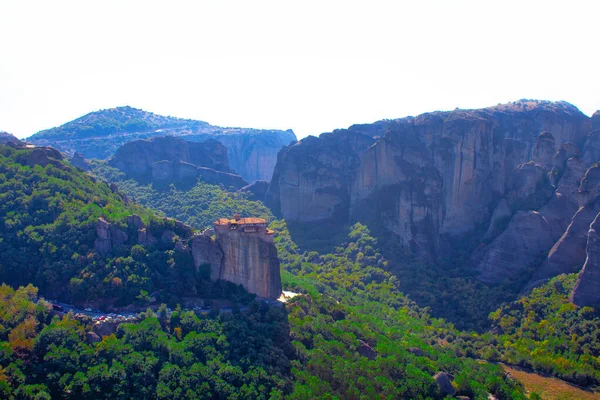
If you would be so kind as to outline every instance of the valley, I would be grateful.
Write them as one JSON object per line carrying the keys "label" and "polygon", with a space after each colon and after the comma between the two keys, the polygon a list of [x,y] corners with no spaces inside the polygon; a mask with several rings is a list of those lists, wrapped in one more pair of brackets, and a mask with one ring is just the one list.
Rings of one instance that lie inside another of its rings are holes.
{"label": "valley", "polygon": [[[0,293],[0,393],[6,398],[25,398],[24,392],[43,398],[348,398],[426,398],[513,399],[540,398],[597,397],[600,384],[600,315],[598,309],[598,213],[600,113],[589,118],[568,103],[523,100],[479,110],[455,110],[360,125],[300,140],[263,144],[269,132],[226,132],[271,158],[255,158],[238,171],[233,153],[239,150],[215,130],[203,140],[187,137],[206,128],[207,123],[163,117],[130,108],[103,110],[21,142],[8,137],[0,148]],[[284,303],[277,300],[283,291],[298,293]],[[90,152],[98,141],[104,142],[98,153]]]}

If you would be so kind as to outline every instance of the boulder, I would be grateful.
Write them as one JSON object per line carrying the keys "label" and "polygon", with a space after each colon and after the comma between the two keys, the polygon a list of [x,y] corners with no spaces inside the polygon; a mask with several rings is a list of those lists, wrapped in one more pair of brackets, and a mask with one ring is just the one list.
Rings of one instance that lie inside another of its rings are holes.
{"label": "boulder", "polygon": [[91,168],[91,164],[82,156],[84,155],[78,152],[75,152],[73,156],[70,161],[72,165],[85,171],[89,171]]}
{"label": "boulder", "polygon": [[92,344],[100,342],[102,340],[100,336],[97,333],[93,332],[87,332],[86,335],[86,341],[88,344]]}
{"label": "boulder", "polygon": [[443,396],[448,395],[453,396],[456,394],[456,390],[451,382],[454,378],[452,375],[444,372],[439,372],[433,377],[438,387],[440,392]]}
{"label": "boulder", "polygon": [[361,340],[359,340],[359,345],[357,349],[358,352],[360,356],[365,357],[371,360],[373,360],[377,358],[377,352],[367,343]]}

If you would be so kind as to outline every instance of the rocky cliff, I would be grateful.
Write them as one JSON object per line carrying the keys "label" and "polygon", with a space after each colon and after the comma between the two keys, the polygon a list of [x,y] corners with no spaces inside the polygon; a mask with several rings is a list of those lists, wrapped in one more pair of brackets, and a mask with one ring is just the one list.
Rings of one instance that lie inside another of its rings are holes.
{"label": "rocky cliff", "polygon": [[200,142],[215,139],[226,146],[231,167],[246,180],[250,182],[257,180],[270,180],[279,150],[284,146],[297,139],[291,130],[261,130],[245,128],[225,128],[214,126],[202,121],[162,116],[130,107],[119,107],[93,112],[58,127],[39,132],[27,139],[37,145],[50,145],[70,155],[77,151],[87,158],[107,159],[113,155],[119,147],[131,141],[167,135],[182,137],[187,141]]}
{"label": "rocky cliff", "polygon": [[201,143],[189,142],[177,137],[166,136],[145,140],[137,140],[126,144],[117,150],[116,155],[109,160],[110,165],[122,171],[127,175],[141,181],[151,181],[163,183],[181,183],[185,182],[194,183],[198,177],[211,184],[222,184],[227,187],[232,186],[237,189],[246,186],[247,182],[238,175],[231,173],[226,148],[221,143],[211,139]]}
{"label": "rocky cliff", "polygon": [[589,306],[596,307],[600,305],[600,214],[598,214],[593,222],[590,226],[587,235],[587,240],[586,259],[575,286],[570,296],[570,300],[575,304],[579,306]]}
{"label": "rocky cliff", "polygon": [[192,242],[192,252],[197,269],[202,265],[210,265],[212,280],[224,280],[242,285],[247,291],[263,298],[276,299],[281,295],[280,265],[276,248],[273,242],[273,233],[266,228],[266,221],[258,218],[246,218],[239,220],[231,220],[223,219],[215,222],[215,233],[217,239],[213,240],[208,234],[196,235]]}
{"label": "rocky cliff", "polygon": [[413,254],[429,257],[446,255],[457,243],[481,241],[471,260],[485,282],[495,283],[505,278],[518,278],[527,271],[536,269],[565,232],[581,205],[581,181],[588,168],[598,161],[598,113],[591,120],[570,103],[524,100],[483,109],[427,113],[419,116],[378,122],[370,129],[363,125],[305,140],[281,150],[266,200],[274,211],[288,220],[315,221],[336,218],[359,220],[381,226],[394,236],[399,246],[412,250]]}

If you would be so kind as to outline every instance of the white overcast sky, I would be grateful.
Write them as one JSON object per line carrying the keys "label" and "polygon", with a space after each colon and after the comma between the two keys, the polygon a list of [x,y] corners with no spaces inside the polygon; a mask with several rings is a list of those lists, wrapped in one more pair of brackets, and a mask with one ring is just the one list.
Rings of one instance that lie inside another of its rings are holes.
{"label": "white overcast sky", "polygon": [[128,105],[165,115],[198,119],[222,126],[293,129],[299,137],[386,118],[396,118],[436,110],[483,107],[522,98],[532,98],[570,101],[590,116],[600,105],[600,23],[600,1],[447,1],[188,1],[32,1],[0,0],[0,128],[22,137],[62,124],[97,109]]}

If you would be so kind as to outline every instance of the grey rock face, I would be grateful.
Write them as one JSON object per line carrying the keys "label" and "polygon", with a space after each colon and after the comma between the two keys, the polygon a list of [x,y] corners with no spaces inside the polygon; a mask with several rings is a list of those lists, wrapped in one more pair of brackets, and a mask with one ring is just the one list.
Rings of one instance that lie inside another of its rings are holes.
{"label": "grey rock face", "polygon": [[220,278],[220,271],[223,258],[223,253],[218,243],[212,240],[210,236],[200,235],[195,235],[192,241],[192,253],[195,267],[198,270],[201,266],[206,265],[210,266],[210,272],[211,280],[215,281]]}
{"label": "grey rock face", "polygon": [[536,145],[533,156],[533,161],[543,166],[544,168],[551,169],[553,164],[553,157],[556,151],[555,145],[555,141],[553,135],[549,132],[542,132],[539,136]]}
{"label": "grey rock face", "polygon": [[353,133],[349,131],[336,131],[329,134],[323,134],[320,138],[309,137],[282,150],[278,156],[279,160],[274,172],[272,181],[266,196],[269,205],[286,219],[298,221],[313,221],[334,218],[348,218],[350,205],[350,191],[354,172],[359,163],[359,154],[373,143],[373,139],[366,135]]}
{"label": "grey rock face", "polygon": [[165,160],[170,162],[179,161],[197,166],[201,166],[224,172],[230,172],[227,150],[222,144],[211,139],[202,143],[188,142],[182,139],[174,137],[159,137],[149,140],[139,140],[128,143],[118,149],[114,157],[109,160],[110,165],[135,178],[151,176],[154,163]]}
{"label": "grey rock face", "polygon": [[72,165],[85,171],[89,171],[91,168],[91,166],[88,161],[84,158],[82,154],[76,151],[70,161]]}
{"label": "grey rock face", "polygon": [[128,240],[128,235],[121,230],[110,224],[104,219],[100,217],[97,222],[96,227],[96,239],[94,245],[94,249],[101,254],[108,254]]}
{"label": "grey rock face", "polygon": [[141,140],[128,143],[118,150],[115,156],[109,161],[110,165],[119,169],[128,175],[140,180],[150,179],[155,182],[166,184],[173,183],[194,184],[199,176],[204,181],[211,184],[222,184],[226,187],[232,187],[238,189],[248,184],[238,175],[231,173],[227,156],[227,149],[220,143],[212,139],[201,143],[187,142],[177,137],[159,137],[151,140]]}
{"label": "grey rock face", "polygon": [[454,396],[456,393],[456,389],[451,385],[451,380],[453,380],[453,376],[444,372],[439,372],[433,377],[442,395],[447,395]]}
{"label": "grey rock face", "polygon": [[586,253],[586,261],[570,296],[570,301],[579,306],[589,306],[596,307],[600,305],[600,213],[591,225],[588,233]]}
{"label": "grey rock face", "polygon": [[269,187],[269,182],[259,180],[239,189],[239,192],[243,192],[247,193],[250,200],[255,200],[264,201],[265,199],[266,193]]}
{"label": "grey rock face", "polygon": [[528,268],[532,267],[531,263],[543,256],[544,252],[551,248],[556,239],[557,234],[553,232],[551,224],[539,211],[517,211],[505,231],[489,245],[475,252],[473,258],[478,269],[481,273],[480,280],[487,283],[494,283],[516,277]]}

